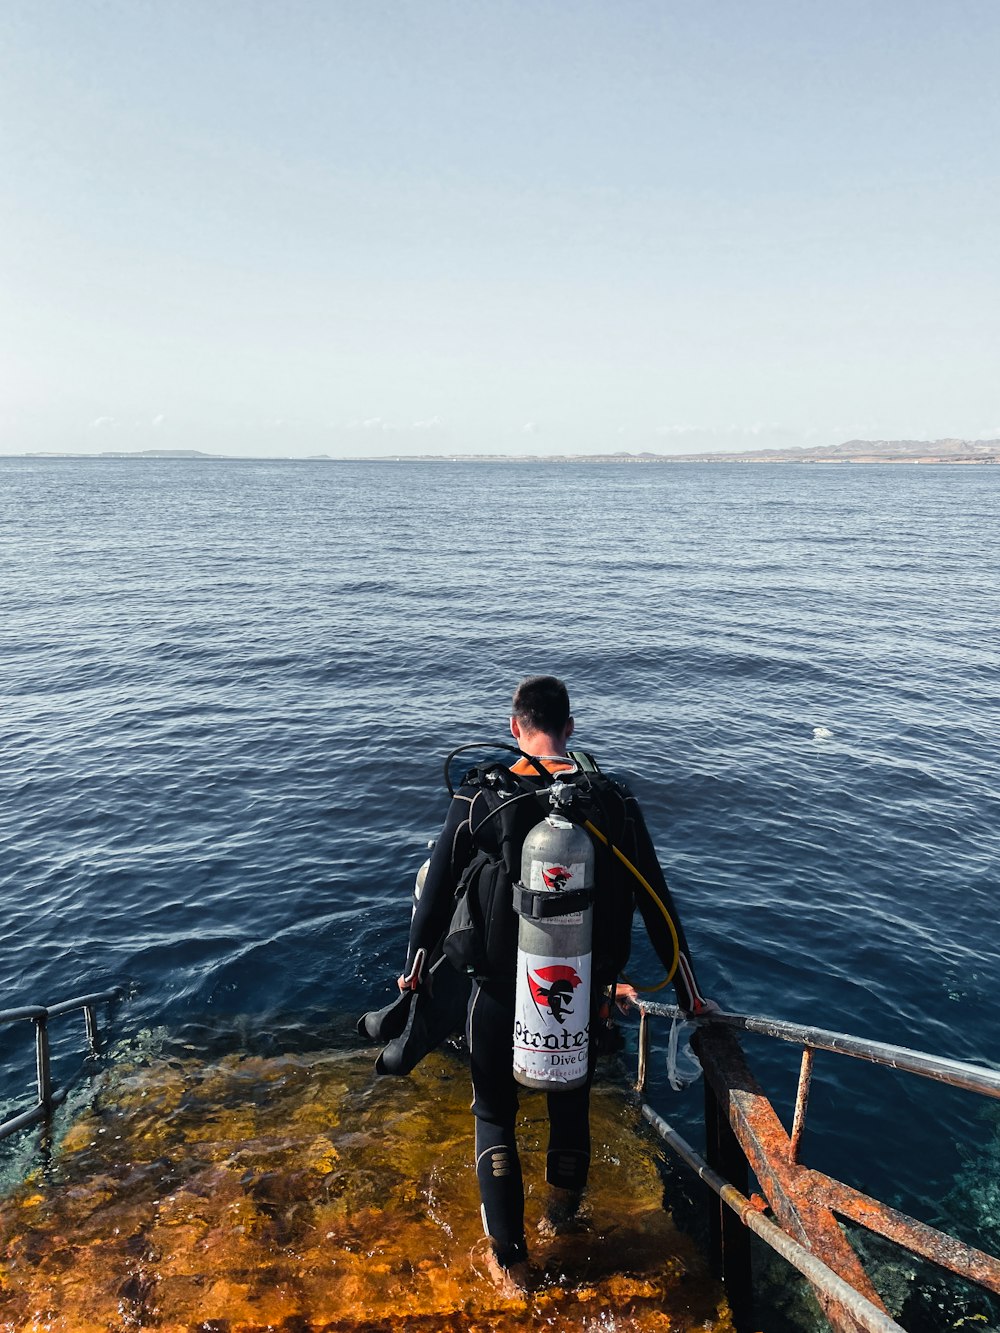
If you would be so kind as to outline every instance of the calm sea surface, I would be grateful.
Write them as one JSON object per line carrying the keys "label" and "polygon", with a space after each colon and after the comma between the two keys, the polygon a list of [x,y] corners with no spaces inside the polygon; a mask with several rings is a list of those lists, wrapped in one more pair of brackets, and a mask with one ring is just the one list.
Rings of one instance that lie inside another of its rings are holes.
{"label": "calm sea surface", "polygon": [[[117,1016],[119,1031],[243,1029],[251,1040],[350,1042],[354,1015],[382,999],[403,958],[412,876],[445,810],[441,756],[461,742],[504,740],[510,688],[521,674],[552,671],[569,681],[581,744],[634,780],[686,923],[705,989],[730,1008],[823,1025],[977,1061],[1000,1061],[1000,958],[998,952],[1000,469],[965,467],[527,465],[0,458],[0,642],[2,649],[0,854],[3,912],[0,1005],[49,1002],[119,982],[136,991]],[[973,1096],[821,1055],[805,1144],[808,1161],[986,1245],[1000,1243],[1000,1118]],[[749,1043],[752,1062],[784,1111],[794,1095],[795,1052]],[[19,1104],[30,1073],[30,1046],[0,1029],[0,1100]],[[701,1093],[671,1094],[660,1079],[661,1110],[684,1128],[697,1125]],[[637,942],[632,970],[638,980],[659,978],[649,950]]]}

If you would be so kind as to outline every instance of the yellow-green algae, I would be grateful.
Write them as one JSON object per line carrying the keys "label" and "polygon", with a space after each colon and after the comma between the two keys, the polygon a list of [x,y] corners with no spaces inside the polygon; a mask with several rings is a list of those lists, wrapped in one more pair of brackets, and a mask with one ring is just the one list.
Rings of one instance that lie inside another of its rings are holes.
{"label": "yellow-green algae", "polygon": [[411,1079],[377,1079],[368,1052],[267,1057],[231,1055],[213,1062],[151,1060],[116,1067],[92,1106],[68,1130],[52,1168],[34,1175],[0,1206],[0,1330],[7,1333],[125,1333],[146,1328],[171,1333],[312,1333],[445,1330],[484,1333],[529,1329],[670,1330],[674,1333],[732,1333],[724,1298],[688,1239],[677,1232],[662,1207],[662,1184],[649,1144],[634,1133],[636,1114],[614,1090],[595,1089],[593,1103],[595,1157],[589,1197],[590,1227],[583,1233],[545,1241],[534,1235],[543,1187],[544,1099],[524,1095],[524,1153],[532,1258],[540,1270],[539,1288],[524,1300],[503,1300],[487,1280],[471,1149],[472,1127],[466,1069],[446,1054],[430,1057]]}

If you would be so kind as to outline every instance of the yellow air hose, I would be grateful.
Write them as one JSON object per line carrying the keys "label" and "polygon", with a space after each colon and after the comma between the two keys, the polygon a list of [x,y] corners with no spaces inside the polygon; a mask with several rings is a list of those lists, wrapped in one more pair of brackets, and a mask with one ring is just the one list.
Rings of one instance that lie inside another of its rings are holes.
{"label": "yellow air hose", "polygon": [[[637,991],[648,993],[659,991],[671,982],[678,966],[680,954],[679,939],[675,925],[669,912],[657,893],[633,863],[590,821],[586,819],[583,826],[607,846],[643,887],[652,899],[666,922],[671,936],[673,949],[673,958],[666,977],[656,985],[644,987],[640,986],[634,987]],[[625,981],[629,980],[622,974]]]}

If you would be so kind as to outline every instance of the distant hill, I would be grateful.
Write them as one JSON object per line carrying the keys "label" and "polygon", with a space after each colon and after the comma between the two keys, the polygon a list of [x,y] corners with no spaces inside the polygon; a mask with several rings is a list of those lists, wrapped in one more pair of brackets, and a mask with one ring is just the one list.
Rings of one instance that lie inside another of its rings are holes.
{"label": "distant hill", "polygon": [[[835,445],[793,447],[782,449],[763,449],[739,452],[707,451],[682,455],[645,452],[620,452],[598,455],[520,456],[516,457],[499,455],[468,456],[468,461],[598,462],[649,465],[689,462],[762,464],[769,463],[822,463],[981,464],[1000,463],[1000,439],[982,440],[944,439],[933,441],[881,440],[854,440]],[[461,461],[462,455],[450,455],[451,460]]]}
{"label": "distant hill", "polygon": [[75,458],[85,457],[94,458],[151,458],[166,459],[170,458],[183,459],[204,459],[223,458],[227,455],[214,454],[192,449],[161,449],[129,450],[107,450],[89,453],[68,453],[56,451],[42,451],[25,454],[24,457]]}
{"label": "distant hill", "polygon": [[707,451],[688,454],[667,454],[619,451],[605,454],[521,455],[499,454],[462,454],[383,457],[377,461],[436,461],[482,463],[625,463],[635,465],[654,465],[692,462],[757,464],[778,463],[812,464],[821,463],[863,464],[884,463],[917,464],[1000,464],[1000,439],[982,440],[943,439],[934,441],[880,440],[854,440],[835,445],[763,449],[739,452]]}
{"label": "distant hill", "polygon": [[835,445],[749,451],[738,453],[705,453],[684,456],[687,461],[816,462],[870,463],[877,462],[926,463],[1000,463],[1000,439],[972,441],[950,438],[933,441],[889,440],[853,440]]}

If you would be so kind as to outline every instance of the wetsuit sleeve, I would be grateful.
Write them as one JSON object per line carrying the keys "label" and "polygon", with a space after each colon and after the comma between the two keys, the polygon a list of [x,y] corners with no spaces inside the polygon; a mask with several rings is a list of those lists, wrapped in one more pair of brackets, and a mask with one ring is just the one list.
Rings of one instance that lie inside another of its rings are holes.
{"label": "wetsuit sleeve", "polygon": [[429,958],[439,945],[451,919],[455,904],[455,891],[458,877],[471,855],[470,813],[475,794],[460,789],[452,799],[443,827],[433,849],[427,874],[411,923],[405,974],[409,976],[417,951],[423,947]]}
{"label": "wetsuit sleeve", "polygon": [[[632,794],[628,793],[626,803],[635,865],[648,881],[670,916],[677,933],[679,948],[678,964],[672,978],[679,1005],[687,1013],[697,1013],[704,1003],[697,982],[687,941],[677,908],[666,882],[638,802]],[[670,930],[660,909],[641,885],[636,884],[636,900],[651,942],[658,956],[668,969],[673,963],[674,945]]]}

